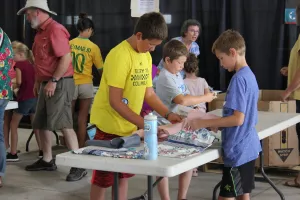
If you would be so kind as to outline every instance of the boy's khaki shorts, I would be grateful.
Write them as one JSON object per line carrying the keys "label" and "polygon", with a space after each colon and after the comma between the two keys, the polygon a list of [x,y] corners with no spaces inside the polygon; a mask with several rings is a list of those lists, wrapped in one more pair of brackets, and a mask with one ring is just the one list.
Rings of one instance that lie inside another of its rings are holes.
{"label": "boy's khaki shorts", "polygon": [[47,82],[42,82],[39,92],[38,99],[35,116],[32,125],[33,129],[48,130],[52,131],[56,130],[60,130],[65,128],[69,129],[73,129],[72,108],[72,101],[74,93],[75,84],[73,78],[69,77],[60,80],[57,84],[54,96],[50,97],[50,98],[46,96],[44,92],[44,88]]}

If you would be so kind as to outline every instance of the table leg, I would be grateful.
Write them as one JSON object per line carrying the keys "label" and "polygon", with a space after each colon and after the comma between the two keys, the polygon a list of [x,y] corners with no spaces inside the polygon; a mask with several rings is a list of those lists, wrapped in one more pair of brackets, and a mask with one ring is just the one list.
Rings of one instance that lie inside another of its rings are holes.
{"label": "table leg", "polygon": [[119,189],[118,191],[119,187],[119,174],[118,172],[114,172],[114,177],[113,192],[113,198],[114,200],[118,200],[119,198]]}
{"label": "table leg", "polygon": [[264,178],[273,188],[278,194],[280,196],[281,200],[285,200],[285,198],[282,192],[277,188],[273,182],[269,179],[264,170],[264,154],[263,143],[264,142],[260,141],[262,149],[262,150],[259,155],[260,155],[260,163],[261,173]]}
{"label": "table leg", "polygon": [[[148,186],[147,184],[148,190],[141,196],[129,199],[130,200],[146,200],[151,199],[147,196],[149,196],[149,177],[151,176],[148,176]],[[151,187],[152,191],[151,194],[152,192],[152,200],[153,198],[153,189],[163,178],[164,177],[159,177],[153,184],[152,186],[152,182],[153,182],[152,180],[150,185],[153,187]]]}
{"label": "table leg", "polygon": [[214,187],[212,200],[217,200],[217,191],[218,189],[221,185],[221,181]]}
{"label": "table leg", "polygon": [[148,176],[148,200],[153,200],[153,189],[152,185],[153,181],[153,177],[152,176]]}

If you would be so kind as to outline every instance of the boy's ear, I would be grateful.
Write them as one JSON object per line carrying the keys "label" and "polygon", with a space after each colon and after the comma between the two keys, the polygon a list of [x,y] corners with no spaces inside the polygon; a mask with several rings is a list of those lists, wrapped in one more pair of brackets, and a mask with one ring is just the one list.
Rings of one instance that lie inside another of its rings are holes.
{"label": "boy's ear", "polygon": [[171,61],[170,57],[165,57],[165,63],[170,64],[171,62]]}
{"label": "boy's ear", "polygon": [[138,32],[135,34],[137,39],[140,40],[142,40],[142,33],[140,32]]}
{"label": "boy's ear", "polygon": [[232,48],[230,48],[229,51],[230,55],[234,56],[232,57],[236,56],[237,52],[236,49]]}

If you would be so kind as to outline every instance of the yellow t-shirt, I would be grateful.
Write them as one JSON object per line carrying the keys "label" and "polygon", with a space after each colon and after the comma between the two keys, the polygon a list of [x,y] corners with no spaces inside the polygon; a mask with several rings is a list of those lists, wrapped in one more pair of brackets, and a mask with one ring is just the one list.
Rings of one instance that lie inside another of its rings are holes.
{"label": "yellow t-shirt", "polygon": [[95,65],[97,69],[98,69],[102,68],[103,64],[103,62],[101,54],[99,47],[88,39],[87,38],[83,38],[77,37],[69,42],[71,49],[72,60],[74,71],[74,80],[76,85],[85,84],[91,84],[93,78],[92,74],[92,70],[93,64]]}
{"label": "yellow t-shirt", "polygon": [[[288,68],[288,85],[290,84],[293,79],[296,72],[300,67],[300,53],[299,55],[300,47],[300,35],[299,35],[297,40],[292,49],[290,53],[290,56]],[[300,100],[300,89],[298,89],[292,93],[290,97],[296,99],[296,100]]]}
{"label": "yellow t-shirt", "polygon": [[123,89],[123,102],[134,112],[139,115],[143,104],[145,93],[147,87],[152,87],[152,59],[150,53],[139,53],[135,51],[129,43],[125,40],[110,51],[105,60],[100,87],[95,96],[91,111],[91,123],[96,125],[101,130],[107,133],[122,136],[127,136],[137,129],[136,125],[133,124],[122,117],[110,106],[109,99],[109,86]]}

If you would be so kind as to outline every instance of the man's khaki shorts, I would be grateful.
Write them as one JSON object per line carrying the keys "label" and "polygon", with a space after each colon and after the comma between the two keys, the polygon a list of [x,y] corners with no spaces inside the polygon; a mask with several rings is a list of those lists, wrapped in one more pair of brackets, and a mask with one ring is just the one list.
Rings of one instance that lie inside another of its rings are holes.
{"label": "man's khaki shorts", "polygon": [[48,130],[52,131],[57,130],[61,130],[65,128],[69,129],[73,129],[72,108],[72,101],[74,93],[75,86],[73,78],[68,77],[60,80],[57,84],[54,96],[50,97],[50,98],[45,95],[44,88],[47,82],[43,82],[40,87],[37,105],[35,116],[32,125],[34,130],[35,129]]}
{"label": "man's khaki shorts", "polygon": [[82,99],[88,99],[93,98],[94,94],[93,88],[93,84],[81,84],[79,85],[75,85],[75,90],[73,98],[73,100]]}

